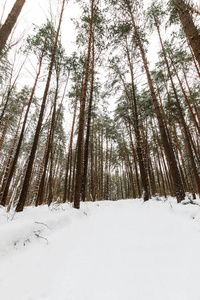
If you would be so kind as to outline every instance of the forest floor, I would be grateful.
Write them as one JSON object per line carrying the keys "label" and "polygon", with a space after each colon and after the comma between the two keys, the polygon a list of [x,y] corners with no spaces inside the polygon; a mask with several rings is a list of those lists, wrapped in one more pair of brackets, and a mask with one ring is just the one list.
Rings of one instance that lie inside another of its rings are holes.
{"label": "forest floor", "polygon": [[28,207],[21,213],[15,214],[11,211],[8,215],[4,208],[0,207],[0,299],[5,300],[200,300],[200,203],[197,199],[196,204],[176,204],[175,199],[169,197],[167,201],[155,199],[144,203],[141,199],[133,200],[105,201],[90,203],[81,203],[81,210],[75,210],[70,204],[53,205],[50,210],[47,206],[37,207]]}

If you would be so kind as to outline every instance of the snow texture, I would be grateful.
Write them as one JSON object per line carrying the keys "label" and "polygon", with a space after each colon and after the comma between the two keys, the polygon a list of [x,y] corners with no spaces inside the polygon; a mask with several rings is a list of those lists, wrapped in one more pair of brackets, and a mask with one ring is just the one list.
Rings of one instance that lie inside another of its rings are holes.
{"label": "snow texture", "polygon": [[0,299],[5,300],[200,300],[200,294],[200,200],[193,204],[186,202],[179,204],[171,197],[167,201],[155,199],[145,202],[139,199],[135,200],[105,201],[90,203],[82,203],[80,211],[72,208],[70,204],[53,205],[50,210],[47,206],[37,207],[27,207],[23,212],[14,214],[14,212],[6,213],[5,208],[0,207]]}

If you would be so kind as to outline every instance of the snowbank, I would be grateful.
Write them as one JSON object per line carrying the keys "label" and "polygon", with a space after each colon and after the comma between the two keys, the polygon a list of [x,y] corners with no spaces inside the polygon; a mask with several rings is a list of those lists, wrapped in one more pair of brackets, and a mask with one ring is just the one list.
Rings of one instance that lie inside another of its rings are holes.
{"label": "snowbank", "polygon": [[70,204],[54,205],[50,209],[46,206],[36,207],[27,207],[23,212],[15,214],[13,211],[7,214],[4,208],[0,207],[0,292],[2,300],[125,300],[176,300],[200,300],[200,288],[199,284],[200,272],[200,203],[198,199],[193,205],[188,201],[178,205],[174,199],[169,197],[167,201],[159,198],[144,202],[140,199],[135,200],[105,201],[90,203],[82,203],[80,211],[75,209]]}

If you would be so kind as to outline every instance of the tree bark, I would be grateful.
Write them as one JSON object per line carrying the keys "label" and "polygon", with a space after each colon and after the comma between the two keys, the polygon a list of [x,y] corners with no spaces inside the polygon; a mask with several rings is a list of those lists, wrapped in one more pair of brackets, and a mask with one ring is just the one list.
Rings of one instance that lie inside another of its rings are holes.
{"label": "tree bark", "polygon": [[0,55],[6,44],[8,38],[12,30],[16,23],[18,17],[26,1],[27,0],[16,0],[5,22],[0,29]]}
{"label": "tree bark", "polygon": [[45,155],[45,160],[44,167],[40,183],[37,196],[36,202],[36,206],[42,204],[44,199],[44,188],[46,176],[48,163],[50,154],[51,152],[53,141],[54,131],[55,123],[56,107],[58,92],[58,81],[57,79],[57,84],[55,94],[53,106],[53,111],[51,120],[51,124],[50,131],[47,137],[47,147]]}
{"label": "tree bark", "polygon": [[[17,140],[19,130],[23,113],[24,109],[24,106],[23,106],[20,117],[17,128],[14,139],[9,156],[6,166],[6,168],[4,174],[3,182],[1,187],[0,198],[1,199],[3,195],[4,190],[7,182],[12,165],[12,160],[15,147]],[[0,201],[1,205],[5,206],[6,204],[6,202],[4,201]]]}
{"label": "tree bark", "polygon": [[[63,203],[65,203],[67,198],[67,185],[68,177],[69,165],[71,156],[72,148],[73,138],[75,122],[76,114],[76,110],[77,106],[78,96],[76,96],[75,103],[73,119],[71,132],[69,146],[67,158],[66,164],[65,179],[64,186]],[[69,201],[69,198],[68,199]]]}
{"label": "tree bark", "polygon": [[12,115],[13,114],[9,113],[5,122],[4,128],[1,136],[0,143],[0,151],[1,149],[3,144],[7,129],[9,121]]}
{"label": "tree bark", "polygon": [[181,202],[185,197],[185,194],[181,180],[180,175],[175,157],[170,141],[169,141],[167,136],[166,131],[163,120],[163,116],[162,116],[156,96],[152,80],[148,66],[147,60],[145,54],[140,37],[130,5],[129,1],[125,0],[132,22],[133,27],[135,31],[136,37],[142,58],[147,77],[149,87],[155,110],[157,117],[159,127],[162,140],[162,141],[168,162],[170,168],[170,172],[172,176],[175,191],[177,200],[177,202]]}
{"label": "tree bark", "polygon": [[164,57],[165,62],[167,67],[168,73],[172,86],[178,109],[181,121],[184,131],[186,141],[186,145],[188,149],[189,154],[195,178],[199,193],[200,195],[200,180],[198,172],[194,158],[190,142],[190,140],[188,128],[185,121],[182,108],[176,90],[171,73],[167,57],[166,53],[162,40],[158,24],[156,20],[156,18],[154,18],[155,22],[155,26],[156,26],[162,50]]}
{"label": "tree bark", "polygon": [[87,176],[88,163],[89,149],[90,130],[91,118],[92,106],[93,98],[94,80],[94,33],[93,35],[92,54],[92,69],[91,80],[90,95],[88,112],[87,127],[85,143],[84,156],[84,164],[82,182],[81,197],[82,201],[85,201],[86,194]]}
{"label": "tree bark", "polygon": [[28,191],[28,189],[32,172],[32,168],[39,139],[39,136],[42,124],[43,117],[48,93],[54,64],[55,60],[57,46],[59,35],[62,19],[63,14],[64,10],[65,0],[63,0],[61,12],[57,31],[55,39],[54,46],[52,52],[51,60],[46,84],[42,102],[40,113],[36,130],[33,144],[29,158],[29,161],[24,181],[21,193],[16,208],[16,212],[24,211],[23,210],[25,204]]}
{"label": "tree bark", "polygon": [[87,58],[86,63],[85,76],[83,90],[80,108],[79,123],[78,137],[77,162],[76,178],[75,189],[74,204],[74,208],[79,209],[80,207],[81,190],[83,162],[83,149],[84,135],[83,137],[84,131],[85,111],[85,105],[87,90],[89,74],[90,59],[91,49],[92,36],[93,26],[94,0],[92,0],[91,5],[91,14],[90,19],[89,38],[88,43]]}
{"label": "tree bark", "polygon": [[12,166],[7,180],[1,202],[2,205],[5,205],[7,196],[9,191],[10,185],[17,163],[24,135],[25,128],[30,108],[34,95],[37,84],[41,69],[44,52],[42,52],[39,63],[39,67],[38,70],[32,90],[29,101],[26,111],[26,113],[24,117],[23,124],[20,135],[16,150],[13,161],[12,162]]}
{"label": "tree bark", "polygon": [[198,31],[195,25],[188,9],[187,6],[183,0],[173,0],[174,5],[177,10],[179,17],[185,32],[186,36],[187,37],[192,48],[196,59],[200,67],[200,36]]}

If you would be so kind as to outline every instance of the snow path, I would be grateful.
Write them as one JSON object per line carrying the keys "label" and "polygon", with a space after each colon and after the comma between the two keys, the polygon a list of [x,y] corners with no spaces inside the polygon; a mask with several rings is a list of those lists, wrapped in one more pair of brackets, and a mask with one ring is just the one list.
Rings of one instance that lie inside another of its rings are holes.
{"label": "snow path", "polygon": [[189,215],[184,215],[180,210],[176,211],[167,203],[151,201],[145,203],[141,201],[129,200],[128,201],[89,203],[85,203],[82,210],[74,215],[64,226],[49,233],[48,238],[48,245],[44,242],[30,243],[0,260],[0,296],[1,300],[144,300],[200,300],[200,228]]}

